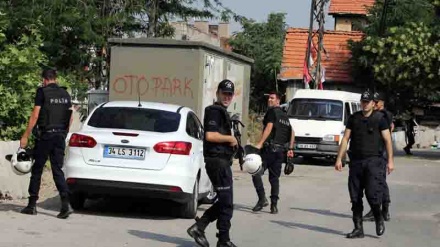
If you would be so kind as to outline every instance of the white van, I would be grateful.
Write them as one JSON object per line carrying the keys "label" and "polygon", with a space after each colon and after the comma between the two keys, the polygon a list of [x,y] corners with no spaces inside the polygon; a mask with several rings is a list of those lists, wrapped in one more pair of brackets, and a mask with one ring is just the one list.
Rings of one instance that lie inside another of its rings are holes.
{"label": "white van", "polygon": [[306,158],[313,157],[325,157],[329,159],[336,159],[338,150],[345,128],[348,118],[354,112],[361,110],[360,102],[361,94],[342,91],[326,90],[298,89],[289,103],[287,114],[295,132],[295,155]]}

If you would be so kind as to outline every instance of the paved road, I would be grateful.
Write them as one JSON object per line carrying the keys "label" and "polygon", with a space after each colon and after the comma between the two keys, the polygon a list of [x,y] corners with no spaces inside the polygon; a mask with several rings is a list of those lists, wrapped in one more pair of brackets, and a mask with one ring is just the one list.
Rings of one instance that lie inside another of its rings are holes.
{"label": "paved road", "polygon": [[[366,235],[365,239],[351,240],[345,239],[344,234],[352,230],[351,214],[347,188],[348,168],[338,174],[331,166],[327,166],[321,161],[316,161],[312,164],[296,165],[294,175],[281,177],[281,200],[279,204],[280,213],[276,215],[268,214],[269,208],[259,213],[252,213],[251,209],[257,200],[249,175],[236,171],[235,180],[235,207],[232,232],[232,238],[238,246],[354,246],[426,246],[440,246],[440,150],[435,152],[431,151],[415,151],[415,157],[396,157],[396,170],[388,179],[392,196],[391,212],[392,220],[386,224],[386,234],[379,238],[375,236],[374,222],[365,222],[364,227]],[[56,218],[59,202],[55,195],[39,203],[39,215],[35,216],[20,215],[18,212],[25,201],[2,201],[0,205],[0,247],[29,246],[54,247],[71,247],[75,246],[88,247],[136,246],[161,247],[174,246],[183,247],[196,246],[186,234],[186,229],[193,221],[169,217],[172,205],[152,202],[148,203],[115,199],[102,201],[89,202],[86,210],[76,213],[67,220],[60,220]],[[215,223],[207,229],[208,240],[215,246]],[[208,205],[202,205],[199,211],[200,216]],[[264,181],[268,186],[267,175]]]}

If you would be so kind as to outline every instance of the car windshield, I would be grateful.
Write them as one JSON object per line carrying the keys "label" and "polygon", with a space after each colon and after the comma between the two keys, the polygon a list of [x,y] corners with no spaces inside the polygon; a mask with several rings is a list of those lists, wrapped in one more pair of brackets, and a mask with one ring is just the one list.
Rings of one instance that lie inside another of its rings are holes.
{"label": "car windshield", "polygon": [[288,116],[292,118],[298,118],[320,120],[330,120],[341,121],[343,116],[343,105],[342,101],[335,100],[319,99],[293,99],[290,106],[288,110]]}
{"label": "car windshield", "polygon": [[93,127],[100,128],[125,129],[134,130],[158,132],[164,133],[169,132],[174,132],[178,130],[181,115],[179,113],[160,110],[140,108],[116,107],[104,107],[102,108],[98,108],[93,114],[88,122],[88,125]]}

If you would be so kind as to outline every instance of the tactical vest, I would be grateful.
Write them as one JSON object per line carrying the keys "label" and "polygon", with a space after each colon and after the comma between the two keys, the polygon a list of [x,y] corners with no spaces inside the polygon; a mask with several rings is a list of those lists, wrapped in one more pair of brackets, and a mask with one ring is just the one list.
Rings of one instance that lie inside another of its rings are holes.
{"label": "tactical vest", "polygon": [[38,129],[41,131],[49,130],[53,129],[58,130],[67,130],[70,121],[71,113],[69,109],[71,105],[71,100],[70,96],[66,90],[62,88],[55,84],[56,85],[50,85],[42,88],[44,97],[44,102],[40,110],[40,111],[37,123]]}
{"label": "tactical vest", "polygon": [[275,112],[276,120],[276,121],[277,122],[273,123],[273,128],[266,142],[283,145],[289,142],[290,141],[292,128],[286,113],[279,107],[277,107],[272,110]]}
{"label": "tactical vest", "polygon": [[367,118],[363,117],[362,111],[360,111],[353,114],[353,125],[351,130],[350,151],[350,157],[357,159],[362,159],[374,156],[381,156],[383,152],[384,145],[379,127],[380,121],[384,116],[382,112],[375,111]]}
{"label": "tactical vest", "polygon": [[[233,153],[233,147],[230,146],[229,143],[216,143],[210,142],[205,139],[204,140],[204,155],[206,156],[219,155],[225,155],[225,156],[234,154]],[[222,119],[220,124],[219,133],[223,135],[232,135],[232,123],[229,115],[225,108],[219,105],[215,104],[214,105],[208,106],[205,111],[218,111],[222,115]]]}

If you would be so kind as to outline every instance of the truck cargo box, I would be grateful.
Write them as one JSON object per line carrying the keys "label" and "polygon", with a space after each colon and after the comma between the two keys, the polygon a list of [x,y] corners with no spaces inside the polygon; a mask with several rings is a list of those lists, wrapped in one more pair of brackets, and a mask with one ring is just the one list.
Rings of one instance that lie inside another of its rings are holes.
{"label": "truck cargo box", "polygon": [[[121,100],[137,100],[170,103],[189,107],[196,112],[201,121],[203,121],[204,108],[215,101],[217,86],[220,81],[227,78],[235,83],[235,96],[228,110],[231,114],[239,113],[246,127],[249,106],[250,84],[250,76],[252,59],[227,51],[207,43],[191,41],[143,38],[114,38],[109,40],[110,46],[110,79],[108,87],[110,101]],[[247,135],[243,133],[242,143],[246,143]]]}

